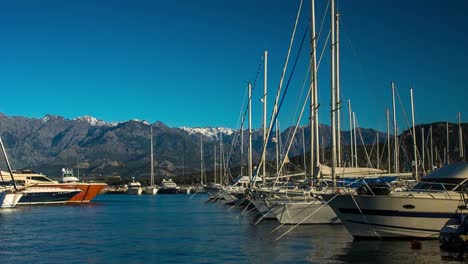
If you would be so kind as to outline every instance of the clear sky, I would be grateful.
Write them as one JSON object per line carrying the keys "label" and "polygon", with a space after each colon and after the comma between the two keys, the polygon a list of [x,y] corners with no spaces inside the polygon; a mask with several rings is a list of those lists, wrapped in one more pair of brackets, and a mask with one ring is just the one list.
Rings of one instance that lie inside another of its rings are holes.
{"label": "clear sky", "polygon": [[[299,2],[299,0],[244,0],[230,1],[208,0],[82,0],[78,1],[58,0],[19,0],[0,2],[0,85],[2,93],[1,113],[39,118],[47,114],[63,115],[67,118],[89,115],[108,121],[122,121],[135,118],[154,122],[159,120],[171,126],[220,126],[236,128],[248,81],[255,81],[259,61],[265,49],[269,50],[269,109],[277,88]],[[429,0],[391,0],[386,1],[364,0],[342,0],[338,3],[341,14],[341,72],[342,94],[345,100],[350,99],[361,126],[383,129],[385,125],[385,106],[391,106],[390,82],[394,80],[409,118],[409,89],[412,84],[415,92],[416,123],[422,123],[445,120],[456,121],[456,112],[461,111],[464,121],[468,118],[466,103],[468,92],[468,2],[464,0],[439,1]],[[283,126],[291,125],[307,68],[310,46],[307,35],[280,117]],[[329,123],[329,49],[327,49],[319,69],[320,117],[321,123]],[[291,60],[295,58],[301,38],[308,29],[309,1],[305,1]],[[254,93],[254,127],[261,126],[261,98],[263,78],[260,73]],[[317,27],[325,13],[326,0],[317,0]],[[327,16],[318,45],[322,48],[330,24]],[[401,128],[407,127],[400,108],[398,114]],[[347,114],[343,113],[343,127],[347,128]]]}

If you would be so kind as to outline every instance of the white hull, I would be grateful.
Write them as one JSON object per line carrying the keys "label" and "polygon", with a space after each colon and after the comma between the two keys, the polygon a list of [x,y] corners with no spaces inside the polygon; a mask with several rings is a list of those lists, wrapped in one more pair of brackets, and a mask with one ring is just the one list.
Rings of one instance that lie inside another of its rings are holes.
{"label": "white hull", "polygon": [[321,200],[315,199],[311,201],[294,202],[296,201],[288,202],[282,202],[277,205],[272,211],[272,212],[281,224],[340,224],[341,222],[333,211],[330,206],[326,205]]}
{"label": "white hull", "polygon": [[143,188],[141,187],[129,187],[127,191],[127,194],[132,195],[141,195],[143,190]]}
{"label": "white hull", "polygon": [[401,238],[414,238],[437,239],[440,231],[447,221],[454,216],[458,207],[462,202],[458,199],[439,199],[430,198],[384,195],[379,196],[363,195],[359,196],[345,195],[339,195],[330,201],[330,205],[350,233],[356,238],[386,238],[390,239]]}
{"label": "white hull", "polygon": [[23,195],[22,193],[7,193],[0,207],[3,208],[11,208],[15,207],[18,202]]}
{"label": "white hull", "polygon": [[210,199],[220,198],[220,191],[223,189],[220,187],[205,186],[204,189],[207,193]]}
{"label": "white hull", "polygon": [[238,198],[234,195],[235,194],[228,191],[224,191],[222,194],[222,199],[224,203],[230,203],[237,202],[238,200]]}
{"label": "white hull", "polygon": [[4,191],[0,191],[0,204],[4,204],[3,203],[6,197],[6,193]]}
{"label": "white hull", "polygon": [[263,219],[276,219],[275,215],[270,211],[272,211],[268,206],[267,208],[266,202],[265,200],[257,199],[252,199],[251,202],[260,213],[261,214]]}
{"label": "white hull", "polygon": [[158,188],[154,186],[148,186],[144,188],[143,193],[149,195],[156,195],[158,191]]}

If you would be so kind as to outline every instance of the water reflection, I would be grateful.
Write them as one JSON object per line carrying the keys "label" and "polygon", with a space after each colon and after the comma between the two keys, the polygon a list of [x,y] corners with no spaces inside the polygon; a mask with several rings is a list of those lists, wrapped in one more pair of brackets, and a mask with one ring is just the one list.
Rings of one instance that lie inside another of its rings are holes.
{"label": "water reflection", "polygon": [[[409,241],[354,241],[342,225],[330,225],[284,226],[275,231],[279,224],[275,221],[263,221],[255,226],[258,216],[252,212],[239,217],[244,208],[240,207],[231,208],[222,204],[205,203],[206,196],[197,196],[190,200],[188,196],[149,196],[105,195],[98,197],[93,204],[78,206],[39,206],[21,207],[0,212],[0,258],[6,262],[30,263],[35,262],[60,263],[74,255],[72,263],[253,263],[415,263],[435,263],[457,261],[456,254],[440,253],[438,241],[422,241],[422,250],[412,250]],[[277,238],[292,228],[287,235],[278,240]]]}
{"label": "water reflection", "polygon": [[357,240],[348,243],[348,244],[341,254],[336,254],[335,259],[346,263],[440,263],[442,259],[440,254],[439,243],[437,240],[432,240],[422,241],[422,248],[418,250],[414,249],[411,249],[410,241],[382,241],[378,240],[366,241]]}

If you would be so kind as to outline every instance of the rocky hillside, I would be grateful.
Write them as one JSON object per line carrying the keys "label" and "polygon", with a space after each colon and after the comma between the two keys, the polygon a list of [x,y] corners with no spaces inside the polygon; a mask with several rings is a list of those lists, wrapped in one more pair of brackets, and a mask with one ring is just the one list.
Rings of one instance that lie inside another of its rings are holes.
{"label": "rocky hillside", "polygon": [[[79,169],[81,175],[93,176],[106,175],[118,175],[124,177],[144,177],[149,173],[150,132],[150,123],[138,120],[115,123],[110,123],[88,116],[72,119],[66,119],[60,116],[48,115],[40,119],[15,116],[7,116],[0,113],[0,134],[5,144],[14,169],[31,169],[55,177],[59,176],[62,167],[69,167]],[[225,128],[183,128],[169,127],[160,122],[154,124],[154,141],[156,172],[159,177],[180,175],[199,170],[200,166],[200,143],[202,137],[204,152],[204,160],[208,171],[212,168],[214,153],[216,148],[219,163],[220,134],[222,138],[222,147],[225,158],[233,166],[238,166],[240,162],[240,137],[237,131]],[[261,151],[262,139],[261,130],[255,130],[253,134],[253,154],[254,160],[258,160]],[[290,151],[290,157],[303,154],[302,130],[295,138]],[[376,131],[371,129],[360,129],[364,144],[371,144],[375,143]],[[320,133],[323,137],[323,145],[330,146],[330,127],[321,124]],[[281,132],[281,142],[284,150],[291,137],[293,129],[289,128]],[[275,143],[269,142],[267,158],[272,159],[275,155]],[[304,127],[306,150],[310,136],[308,127]],[[247,152],[248,132],[244,132],[244,139],[245,154]],[[343,132],[344,146],[349,139],[349,132]],[[386,139],[384,133],[380,133],[379,141],[382,142]],[[5,169],[4,163],[1,168]]]}

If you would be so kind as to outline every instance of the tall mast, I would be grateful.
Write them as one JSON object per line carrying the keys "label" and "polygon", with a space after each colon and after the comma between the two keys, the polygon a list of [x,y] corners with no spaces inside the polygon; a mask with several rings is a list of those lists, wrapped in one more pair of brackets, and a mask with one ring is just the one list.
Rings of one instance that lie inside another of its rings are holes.
{"label": "tall mast", "polygon": [[18,190],[15,179],[14,178],[13,172],[8,158],[4,145],[2,140],[0,136],[0,145],[3,153],[4,159],[11,177],[14,187],[15,190]]}
{"label": "tall mast", "polygon": [[203,138],[200,134],[200,179],[202,186],[205,182],[204,179],[204,174],[203,157]]}
{"label": "tall mast", "polygon": [[391,173],[391,161],[390,163],[391,157],[391,151],[390,134],[390,127],[389,110],[387,106],[386,111],[387,131],[387,172],[390,173]]}
{"label": "tall mast", "polygon": [[277,175],[280,175],[279,168],[279,142],[280,144],[279,137],[279,123],[277,119],[276,122],[276,153],[276,167]]}
{"label": "tall mast", "polygon": [[224,165],[224,159],[223,146],[222,135],[222,131],[220,127],[219,136],[219,173],[219,179],[221,184],[224,184],[224,169],[223,171]]}
{"label": "tall mast", "polygon": [[412,127],[413,145],[414,155],[415,173],[415,177],[418,178],[418,167],[417,148],[416,137],[415,126],[414,109],[414,105],[413,90],[411,87],[410,92],[411,105],[412,121]]}
{"label": "tall mast", "polygon": [[432,171],[434,167],[434,163],[433,146],[432,129],[432,125],[431,124],[429,129],[430,133],[430,163],[431,163],[430,167],[430,171]]}
{"label": "tall mast", "polygon": [[[399,173],[399,153],[400,149],[399,147],[399,143],[398,143],[395,150],[396,152],[396,162],[397,160],[396,166],[397,168],[396,173]],[[398,124],[396,127],[396,131],[397,131],[396,133],[398,134]]]}
{"label": "tall mast", "polygon": [[150,125],[150,140],[151,148],[150,146],[151,158],[151,178],[150,180],[151,186],[154,186],[154,161],[153,144],[153,127],[154,126]]}
{"label": "tall mast", "polygon": [[[310,19],[311,27],[311,57],[310,61],[311,75],[311,93],[312,97],[310,101],[310,131],[311,129],[310,138],[310,176],[315,177],[314,170],[319,167],[320,159],[319,141],[318,122],[318,108],[317,77],[317,60],[316,56],[317,52],[317,47],[316,40],[317,42],[315,19],[315,0],[311,0],[311,21]],[[316,162],[314,166],[314,154]]]}
{"label": "tall mast", "polygon": [[217,180],[217,159],[216,155],[217,151],[216,142],[214,145],[214,152],[213,150],[214,156],[214,165],[213,163],[214,169],[214,182],[215,184],[218,183]]}
{"label": "tall mast", "polygon": [[464,158],[464,154],[463,137],[463,133],[461,125],[461,114],[462,113],[458,112],[458,122],[459,134],[458,132],[459,138],[459,156],[462,160]]}
{"label": "tall mast", "polygon": [[335,186],[335,178],[336,174],[335,170],[337,158],[336,155],[337,154],[336,147],[336,105],[336,85],[335,72],[336,68],[335,63],[335,33],[335,0],[331,0],[330,3],[331,3],[330,7],[331,15],[330,14],[331,20],[331,34],[330,32],[331,38],[331,112],[330,110],[331,118],[332,145],[332,178],[333,186]]}
{"label": "tall mast", "polygon": [[426,171],[425,166],[425,132],[424,127],[421,127],[422,144],[421,153],[422,151],[422,164],[421,162],[422,168],[422,172],[424,175]]}
{"label": "tall mast", "polygon": [[354,167],[354,150],[353,137],[353,133],[352,116],[352,111],[351,104],[350,100],[348,100],[348,104],[349,122],[350,137],[351,155],[351,167]]}
{"label": "tall mast", "polygon": [[396,113],[395,94],[395,87],[393,82],[391,83],[392,87],[392,99],[393,115],[394,135],[394,146],[395,150],[394,153],[394,157],[395,173],[397,174],[399,173],[398,162],[398,135],[396,119]]}
{"label": "tall mast", "polygon": [[379,134],[378,130],[376,134],[377,154],[377,168],[380,169],[380,158],[379,143]]}
{"label": "tall mast", "polygon": [[[267,127],[266,129],[267,123],[267,77],[268,57],[268,52],[269,51],[265,50],[264,55],[264,85],[263,106],[263,144],[267,144],[266,139],[267,141]],[[265,186],[266,180],[266,152],[262,152],[262,175],[263,183]]]}
{"label": "tall mast", "polygon": [[[277,126],[278,132],[278,154],[279,160],[283,160],[283,156],[284,154],[282,148],[282,143],[281,134],[280,123],[278,120],[278,128]],[[278,169],[282,172],[284,171],[280,163],[278,163]]]}
{"label": "tall mast", "polygon": [[341,142],[341,128],[340,121],[341,123],[340,114],[341,103],[340,96],[340,57],[339,53],[340,49],[339,42],[339,19],[340,15],[338,11],[335,16],[336,32],[336,41],[335,46],[336,58],[335,56],[336,63],[335,67],[336,66],[335,70],[336,74],[336,92],[336,122],[337,148],[337,152],[338,166],[341,167],[342,165]]}
{"label": "tall mast", "polygon": [[450,154],[449,147],[449,124],[450,123],[446,122],[446,163],[447,165],[450,164],[450,156],[449,152]]}
{"label": "tall mast", "polygon": [[252,87],[250,83],[248,85],[248,98],[249,96],[248,106],[249,112],[248,110],[249,120],[249,144],[248,155],[248,159],[249,165],[248,163],[249,175],[250,179],[254,178],[253,177],[252,157],[252,104]]}
{"label": "tall mast", "polygon": [[321,150],[322,154],[321,152],[322,156],[321,156],[322,158],[322,163],[325,164],[325,151],[324,138],[322,134],[321,136]]}
{"label": "tall mast", "polygon": [[244,132],[243,123],[242,121],[241,129],[240,152],[240,176],[243,176],[244,174]]}
{"label": "tall mast", "polygon": [[354,129],[353,136],[355,138],[353,138],[355,150],[354,156],[355,162],[354,160],[354,165],[357,169],[358,165],[358,159],[357,142],[357,138],[356,123],[356,119],[355,112],[352,113],[353,117],[353,131]]}
{"label": "tall mast", "polygon": [[[302,128],[302,139],[303,155],[303,163],[305,175],[305,179],[307,179],[307,171],[306,154],[305,141],[305,137],[304,128]],[[312,164],[311,165],[312,167]]]}

